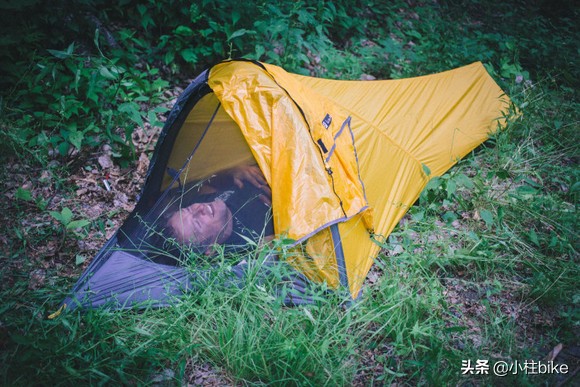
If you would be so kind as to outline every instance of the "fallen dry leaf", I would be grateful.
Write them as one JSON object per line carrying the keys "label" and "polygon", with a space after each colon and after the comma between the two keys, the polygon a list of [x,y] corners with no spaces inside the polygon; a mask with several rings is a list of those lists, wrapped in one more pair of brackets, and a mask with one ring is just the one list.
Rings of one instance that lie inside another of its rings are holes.
{"label": "fallen dry leaf", "polygon": [[137,174],[141,175],[146,173],[149,167],[149,159],[145,153],[141,153],[141,154],[138,160],[137,169]]}
{"label": "fallen dry leaf", "polygon": [[554,347],[546,357],[546,361],[554,361],[563,348],[563,344],[561,343],[560,343]]}
{"label": "fallen dry leaf", "polygon": [[374,76],[369,74],[363,74],[365,73],[361,74],[360,79],[361,80],[365,81],[376,80],[376,76],[375,78]]}
{"label": "fallen dry leaf", "polygon": [[105,154],[98,157],[98,162],[100,166],[104,169],[109,169],[113,167],[115,165],[114,164],[110,156],[111,155]]}

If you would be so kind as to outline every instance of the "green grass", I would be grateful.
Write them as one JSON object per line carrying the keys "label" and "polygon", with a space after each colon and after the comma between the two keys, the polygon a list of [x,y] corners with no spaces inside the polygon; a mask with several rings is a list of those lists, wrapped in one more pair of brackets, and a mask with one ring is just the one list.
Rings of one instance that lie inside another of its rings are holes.
{"label": "green grass", "polygon": [[[169,386],[188,378],[191,364],[210,364],[224,382],[245,385],[408,385],[505,384],[536,385],[555,382],[550,376],[516,374],[504,379],[461,374],[462,360],[542,360],[555,345],[576,346],[579,316],[578,207],[580,192],[577,83],[578,31],[572,11],[560,13],[539,2],[443,1],[419,8],[402,1],[371,8],[348,2],[287,2],[274,6],[261,5],[251,18],[239,4],[222,3],[159,8],[155,2],[94,10],[88,2],[79,5],[107,22],[120,46],[113,50],[86,25],[74,19],[51,41],[39,26],[56,25],[66,9],[57,2],[54,12],[37,24],[32,16],[25,29],[5,33],[0,46],[12,48],[0,102],[1,150],[5,168],[1,169],[3,203],[0,260],[0,385],[153,384],[152,379],[170,369]],[[200,291],[192,293],[171,308],[111,312],[100,310],[66,313],[53,320],[47,319],[74,283],[83,266],[76,261],[80,241],[103,240],[105,232],[124,214],[106,212],[77,230],[67,230],[68,223],[86,218],[70,176],[94,162],[94,153],[103,142],[111,143],[115,162],[131,167],[134,149],[123,140],[138,126],[156,125],[159,117],[147,110],[165,100],[166,79],[195,75],[205,64],[225,58],[229,51],[283,65],[289,70],[321,76],[357,79],[364,73],[383,78],[422,75],[481,59],[523,114],[443,176],[433,180],[386,242],[360,299],[345,308],[341,296],[321,297],[315,305],[287,308],[273,290],[277,276],[264,283],[253,276],[244,288],[224,286],[224,273],[217,272]],[[49,211],[63,212],[68,207],[73,217],[58,221]],[[66,51],[76,36],[81,37],[70,52]]]}

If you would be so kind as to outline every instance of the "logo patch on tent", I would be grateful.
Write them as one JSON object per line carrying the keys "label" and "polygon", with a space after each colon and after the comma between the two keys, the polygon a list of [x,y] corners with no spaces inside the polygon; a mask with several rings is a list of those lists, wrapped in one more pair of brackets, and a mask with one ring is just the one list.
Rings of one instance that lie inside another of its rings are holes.
{"label": "logo patch on tent", "polygon": [[328,114],[326,114],[326,115],[322,121],[323,126],[327,129],[328,129],[332,121],[332,117]]}
{"label": "logo patch on tent", "polygon": [[317,140],[318,145],[319,145],[323,152],[323,153],[327,153],[328,151],[328,150],[323,141],[321,140],[323,139],[318,139],[320,140]]}

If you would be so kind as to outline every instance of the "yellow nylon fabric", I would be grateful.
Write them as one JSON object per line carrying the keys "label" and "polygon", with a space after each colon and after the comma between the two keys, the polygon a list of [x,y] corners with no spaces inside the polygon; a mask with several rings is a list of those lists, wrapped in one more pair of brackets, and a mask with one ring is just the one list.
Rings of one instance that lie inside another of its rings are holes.
{"label": "yellow nylon fabric", "polygon": [[[417,199],[430,178],[441,175],[463,157],[488,138],[490,134],[505,124],[505,117],[510,107],[510,100],[489,75],[482,64],[478,62],[460,68],[432,75],[398,80],[370,81],[338,81],[293,75],[297,81],[325,96],[338,105],[349,108],[352,119],[352,128],[355,136],[361,177],[364,183],[369,204],[374,210],[375,232],[386,237]],[[370,242],[362,230],[355,231],[356,218],[340,226],[351,295],[357,295],[379,250],[377,245]],[[423,165],[431,170],[430,177],[424,172]]]}
{"label": "yellow nylon fabric", "polygon": [[[212,68],[208,82],[227,112],[240,127],[251,150],[272,188],[275,226],[276,233],[295,239],[308,237],[329,223],[338,222],[350,292],[356,298],[379,250],[369,237],[367,229],[373,227],[377,234],[387,236],[418,197],[430,178],[441,175],[460,159],[488,138],[489,134],[504,124],[510,101],[479,62],[442,73],[407,79],[379,81],[337,81],[290,74],[275,66],[265,65],[266,71],[252,62],[225,62]],[[292,263],[313,279],[326,281],[333,287],[339,286],[334,249],[337,241],[333,241],[327,229],[312,236],[306,248],[306,254],[298,254]],[[349,116],[356,149],[351,147],[350,133],[344,132],[337,137],[340,149],[337,157],[331,156],[328,162],[318,140],[327,148],[338,142],[334,138]],[[333,119],[328,131],[321,122],[328,113]],[[373,210],[374,222],[365,209],[365,194],[369,205]],[[330,166],[333,172],[334,184],[327,171]],[[343,198],[342,207],[333,189]]]}
{"label": "yellow nylon fabric", "polygon": [[[351,217],[366,209],[367,205],[359,175],[353,143],[350,132],[344,125],[349,114],[310,90],[303,88],[287,73],[281,69],[269,66],[267,70],[251,62],[225,62],[211,68],[208,84],[221,102],[224,109],[239,126],[272,190],[273,219],[276,233],[295,240],[301,240],[312,235],[328,225]],[[322,120],[328,115],[333,119],[328,129],[322,125]]]}

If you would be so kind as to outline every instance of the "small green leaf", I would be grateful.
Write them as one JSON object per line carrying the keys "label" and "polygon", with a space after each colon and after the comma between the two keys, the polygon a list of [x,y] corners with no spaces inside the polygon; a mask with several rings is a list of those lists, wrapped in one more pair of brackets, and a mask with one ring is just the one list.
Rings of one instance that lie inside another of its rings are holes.
{"label": "small green leaf", "polygon": [[78,254],[76,256],[75,263],[77,266],[80,265],[86,261],[86,257],[82,255]]}
{"label": "small green leaf", "polygon": [[539,241],[538,236],[534,229],[531,229],[528,234],[530,239],[535,245],[539,247],[540,246],[540,242]]}
{"label": "small green leaf", "polygon": [[72,54],[74,50],[75,43],[74,42],[70,44],[67,48],[66,52],[69,56],[72,55]]}
{"label": "small green leaf", "polygon": [[15,198],[21,200],[28,201],[32,201],[33,199],[30,190],[25,189],[21,188],[18,188],[15,195]]}
{"label": "small green leaf", "polygon": [[423,171],[428,178],[431,174],[431,171],[429,167],[426,164],[422,163],[422,167]]}
{"label": "small green leaf", "polygon": [[424,218],[425,213],[424,211],[420,211],[412,215],[412,219],[418,222],[422,221]]}
{"label": "small green leaf", "polygon": [[117,75],[113,74],[109,69],[103,66],[101,66],[99,70],[99,73],[105,78],[111,80],[115,80],[117,79]]}
{"label": "small green leaf", "polygon": [[266,51],[263,45],[256,45],[255,48],[255,54],[254,58],[257,60],[258,60],[264,55]]}
{"label": "small green leaf", "polygon": [[425,187],[424,191],[430,190],[434,190],[442,186],[442,179],[439,177],[435,177],[430,180],[429,181]]}
{"label": "small green leaf", "polygon": [[537,190],[534,188],[528,185],[524,185],[516,188],[516,192],[517,192],[526,198],[529,198],[537,193]]}
{"label": "small green leaf", "polygon": [[192,48],[188,48],[181,51],[180,54],[185,61],[189,63],[196,63],[197,61],[197,56]]}
{"label": "small green leaf", "polygon": [[453,180],[451,179],[447,181],[447,188],[446,186],[447,193],[447,197],[450,198],[456,193],[456,182]]}
{"label": "small green leaf", "polygon": [[200,34],[205,38],[212,34],[214,31],[214,30],[210,28],[206,28],[208,29],[199,30]]}
{"label": "small green leaf", "polygon": [[175,34],[183,36],[193,36],[194,34],[193,30],[190,28],[186,26],[180,25],[182,26],[179,26],[174,30]]}
{"label": "small green leaf", "polygon": [[139,111],[139,105],[138,105],[134,102],[126,102],[128,103],[124,103],[118,107],[118,111],[126,113],[128,114],[130,119],[138,125],[138,126],[143,127],[144,125],[141,115]]}
{"label": "small green leaf", "polygon": [[492,226],[494,221],[494,218],[492,213],[488,210],[487,210],[484,209],[479,211],[480,216],[484,221],[486,224],[486,225],[488,228]]}
{"label": "small green leaf", "polygon": [[86,226],[91,223],[89,221],[85,219],[80,219],[82,220],[78,220],[72,221],[66,225],[66,228],[70,230],[71,229],[75,229],[82,228]]}
{"label": "small green leaf", "polygon": [[70,147],[69,143],[65,142],[61,142],[58,146],[58,151],[61,156],[65,156],[67,155],[70,148]]}
{"label": "small green leaf", "polygon": [[164,56],[164,63],[167,65],[173,62],[175,58],[175,52],[173,51],[168,51]]}
{"label": "small green leaf", "polygon": [[71,222],[73,215],[72,211],[67,207],[64,207],[61,211],[61,219],[62,223],[66,226]]}
{"label": "small green leaf", "polygon": [[445,222],[449,224],[458,219],[457,215],[452,211],[446,211],[442,216],[442,218]]}
{"label": "small green leaf", "polygon": [[81,149],[82,140],[84,139],[84,133],[80,131],[75,130],[69,132],[69,142],[79,150]]}
{"label": "small green leaf", "polygon": [[310,59],[304,54],[303,53],[300,53],[296,54],[295,58],[301,60],[303,63],[308,64],[310,63]]}
{"label": "small green leaf", "polygon": [[66,52],[67,51],[61,51],[57,50],[47,49],[48,52],[55,57],[59,59],[65,59],[71,56],[71,54]]}
{"label": "small green leaf", "polygon": [[62,223],[62,217],[61,213],[54,211],[49,211],[49,214],[58,221]]}
{"label": "small green leaf", "polygon": [[234,25],[240,20],[241,16],[239,12],[237,11],[233,11],[232,14],[232,25]]}
{"label": "small green leaf", "polygon": [[249,30],[245,29],[240,29],[236,31],[235,31],[229,36],[228,41],[229,41],[235,38],[245,35],[249,35],[256,34],[256,31]]}

